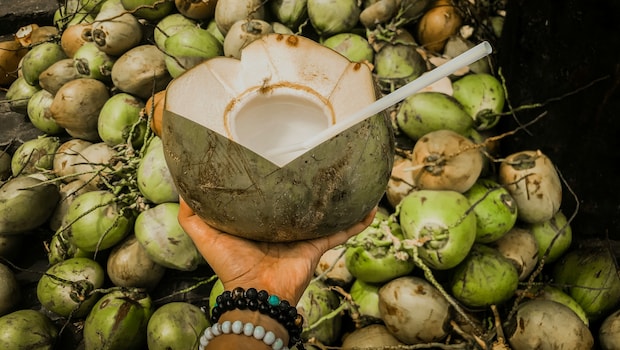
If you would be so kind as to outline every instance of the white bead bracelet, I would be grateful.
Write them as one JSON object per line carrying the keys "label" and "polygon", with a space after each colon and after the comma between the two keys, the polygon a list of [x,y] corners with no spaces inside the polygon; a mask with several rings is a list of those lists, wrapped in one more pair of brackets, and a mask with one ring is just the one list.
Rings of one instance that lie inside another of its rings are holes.
{"label": "white bead bracelet", "polygon": [[271,346],[271,349],[276,350],[289,350],[289,348],[284,345],[284,341],[280,338],[277,338],[275,334],[271,331],[267,331],[261,326],[256,326],[250,322],[244,323],[238,320],[233,322],[229,321],[225,321],[221,323],[216,323],[205,329],[200,339],[200,345],[199,350],[205,350],[205,348],[212,339],[223,334],[233,334],[249,336],[253,337],[258,340],[262,340],[266,345]]}

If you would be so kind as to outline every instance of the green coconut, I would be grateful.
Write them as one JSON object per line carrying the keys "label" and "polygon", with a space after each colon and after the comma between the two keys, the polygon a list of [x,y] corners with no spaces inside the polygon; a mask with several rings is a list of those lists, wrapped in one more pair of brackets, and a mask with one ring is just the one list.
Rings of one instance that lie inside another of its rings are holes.
{"label": "green coconut", "polygon": [[488,178],[479,178],[469,190],[464,193],[472,205],[474,213],[477,219],[476,241],[480,243],[490,243],[500,238],[509,231],[515,225],[517,218],[517,207],[516,203],[508,191],[497,183],[496,181]]}
{"label": "green coconut", "polygon": [[581,247],[569,251],[554,263],[552,274],[555,284],[573,298],[585,311],[590,321],[597,320],[615,309],[620,304],[620,277],[617,272],[616,261],[614,256],[605,243],[601,243],[600,245]]}
{"label": "green coconut", "polygon": [[20,145],[13,155],[11,165],[13,176],[33,174],[45,170],[51,170],[53,167],[53,161],[55,152],[60,146],[60,140],[58,137],[48,136],[44,135],[44,136],[29,140]]}
{"label": "green coconut", "polygon": [[163,146],[161,138],[154,136],[150,141],[141,160],[136,173],[138,187],[142,195],[148,200],[156,204],[160,204],[166,202],[178,202],[179,198],[178,192],[167,165],[164,157]]}
{"label": "green coconut", "polygon": [[477,129],[482,130],[486,130],[496,126],[500,119],[500,114],[503,110],[505,102],[505,90],[502,84],[498,78],[491,74],[485,73],[471,73],[453,82],[453,97],[463,105],[463,107],[474,120]]}
{"label": "green coconut", "polygon": [[480,244],[475,244],[470,251],[466,259],[454,269],[450,288],[453,296],[467,306],[474,308],[500,304],[508,300],[515,295],[518,286],[519,278],[518,272],[512,261],[504,257],[500,252],[493,248]]}
{"label": "green coconut", "polygon": [[405,238],[416,241],[419,246],[415,247],[418,251],[419,257],[432,268],[442,270],[453,268],[466,258],[475,241],[476,233],[476,218],[466,197],[459,192],[446,190],[420,190],[409,193],[399,204],[399,221]]}
{"label": "green coconut", "polygon": [[539,249],[539,253],[538,254],[540,258],[545,258],[545,262],[549,263],[558,260],[570,248],[572,241],[572,230],[570,224],[562,211],[558,210],[552,218],[548,220],[539,223],[531,224],[528,227],[537,242]]}
{"label": "green coconut", "polygon": [[44,224],[52,214],[60,198],[58,187],[50,183],[46,183],[39,179],[27,176],[18,176],[7,181],[0,186],[0,234],[14,234],[25,233]]}
{"label": "green coconut", "polygon": [[57,263],[49,268],[43,276],[38,281],[36,293],[39,301],[44,308],[62,317],[85,317],[99,298],[99,294],[94,292],[94,290],[102,287],[105,279],[105,273],[102,267],[96,261],[89,258],[71,258]]}
{"label": "green coconut", "polygon": [[149,350],[193,349],[197,348],[201,334],[211,324],[205,314],[198,306],[185,302],[170,302],[156,309],[150,318],[147,327],[147,344]]}
{"label": "green coconut", "polygon": [[430,132],[443,129],[451,130],[464,136],[468,136],[474,124],[473,120],[458,101],[451,96],[441,92],[435,91],[415,93],[404,100],[400,106],[397,113],[396,120],[399,127],[406,135],[415,140]]}
{"label": "green coconut", "polygon": [[366,62],[370,63],[374,62],[374,52],[372,47],[366,38],[358,34],[352,33],[339,33],[325,39],[322,43],[323,45],[332,49],[340,53],[353,62]]}
{"label": "green coconut", "polygon": [[105,295],[95,304],[85,320],[83,331],[85,348],[95,350],[106,350],[139,349],[146,345],[148,322],[153,312],[152,300],[149,295],[138,290],[115,290]]}
{"label": "green coconut", "polygon": [[388,219],[375,219],[372,224],[363,231],[348,241],[344,256],[346,267],[355,278],[362,281],[370,283],[382,283],[401,276],[406,275],[412,272],[415,265],[408,253],[395,247],[394,240],[403,240],[403,232],[397,223],[392,222]]}
{"label": "green coconut", "polygon": [[170,202],[159,204],[140,213],[136,219],[134,227],[134,231],[137,239],[142,245],[151,259],[162,266],[178,270],[187,271],[195,270],[203,260],[190,237],[185,232],[180,225],[177,218],[179,209],[179,204]]}
{"label": "green coconut", "polygon": [[313,338],[323,344],[332,345],[340,338],[342,327],[342,314],[338,313],[334,314],[333,317],[324,319],[319,322],[324,316],[334,311],[340,305],[340,300],[337,294],[326,284],[320,280],[313,280],[307,287],[301,297],[297,305],[298,313],[304,317],[303,329],[301,337],[306,340]]}
{"label": "green coconut", "polygon": [[0,348],[5,349],[26,350],[26,349],[49,350],[55,349],[58,336],[58,330],[49,317],[38,311],[30,309],[21,309],[0,317]]}
{"label": "green coconut", "polygon": [[59,43],[51,42],[43,42],[30,49],[22,59],[22,65],[21,67],[22,75],[27,83],[31,85],[38,85],[40,74],[53,64],[67,57]]}
{"label": "green coconut", "polygon": [[389,119],[384,112],[369,118],[306,151],[296,152],[293,160],[274,157],[268,152],[275,148],[300,142],[333,124],[340,122],[364,105],[374,102],[376,97],[372,75],[367,65],[353,62],[310,39],[294,35],[273,34],[262,37],[244,48],[241,60],[224,57],[216,57],[204,62],[172,81],[166,90],[162,138],[165,158],[179,192],[195,213],[212,226],[229,233],[262,241],[291,241],[325,236],[347,228],[363,219],[377,204],[384,194],[391,170],[394,156],[394,137]]}

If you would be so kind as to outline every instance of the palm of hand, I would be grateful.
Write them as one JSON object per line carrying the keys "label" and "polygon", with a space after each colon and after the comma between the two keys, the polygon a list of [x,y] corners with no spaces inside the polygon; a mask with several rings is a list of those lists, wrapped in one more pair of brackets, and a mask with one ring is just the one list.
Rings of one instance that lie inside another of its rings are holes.
{"label": "palm of hand", "polygon": [[227,234],[209,226],[191,211],[185,202],[180,200],[179,221],[184,230],[192,239],[198,249],[221,280],[226,290],[230,290],[236,287],[263,289],[293,304],[298,301],[313,275],[315,269],[322,254],[329,249],[345,242],[352,236],[360,232],[371,223],[376,210],[371,211],[364,220],[348,229],[329,236],[311,240],[287,243],[271,243],[254,241]]}

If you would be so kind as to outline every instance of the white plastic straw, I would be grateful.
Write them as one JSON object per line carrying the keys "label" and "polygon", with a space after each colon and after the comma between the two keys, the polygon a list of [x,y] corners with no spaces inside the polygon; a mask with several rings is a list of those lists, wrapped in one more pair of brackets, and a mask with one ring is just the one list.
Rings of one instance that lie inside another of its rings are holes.
{"label": "white plastic straw", "polygon": [[266,152],[266,158],[274,157],[279,158],[283,157],[286,158],[285,154],[308,150],[328,140],[334,136],[368,118],[398,103],[414,93],[462,68],[467,66],[488,55],[492,52],[492,48],[490,44],[485,41],[441,65],[394,91],[384,96],[363,108],[347,118],[339,119],[342,120],[303,142],[275,148]]}

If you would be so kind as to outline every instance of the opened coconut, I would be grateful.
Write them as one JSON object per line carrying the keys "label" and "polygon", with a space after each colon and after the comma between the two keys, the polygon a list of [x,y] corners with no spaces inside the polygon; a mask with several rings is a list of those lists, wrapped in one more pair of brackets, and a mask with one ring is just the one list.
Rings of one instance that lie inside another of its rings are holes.
{"label": "opened coconut", "polygon": [[379,202],[385,191],[394,160],[394,136],[387,115],[380,113],[350,127],[323,142],[309,148],[285,153],[272,152],[305,141],[334,125],[346,121],[348,116],[375,101],[377,96],[370,68],[364,64],[352,62],[336,52],[304,37],[271,33],[253,42],[242,51],[240,60],[228,57],[215,57],[198,65],[172,81],[167,88],[162,133],[165,157],[180,194],[196,214],[212,226],[235,235],[265,241],[292,241],[325,236],[349,227],[363,218]]}

